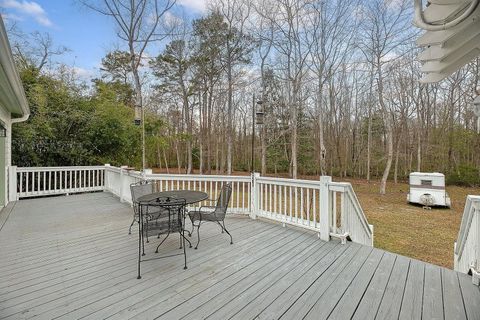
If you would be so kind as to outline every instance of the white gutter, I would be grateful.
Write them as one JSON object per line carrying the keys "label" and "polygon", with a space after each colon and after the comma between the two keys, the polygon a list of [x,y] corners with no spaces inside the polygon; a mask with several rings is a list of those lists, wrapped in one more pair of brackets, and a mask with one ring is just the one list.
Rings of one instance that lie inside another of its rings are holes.
{"label": "white gutter", "polygon": [[414,7],[415,11],[414,16],[414,22],[416,26],[422,29],[429,31],[439,31],[448,29],[457,25],[469,17],[473,12],[476,8],[480,1],[480,0],[472,0],[470,5],[463,13],[463,14],[451,21],[444,24],[433,24],[426,22],[423,16],[422,9],[422,0],[414,0]]}
{"label": "white gutter", "polygon": [[11,122],[14,123],[24,121],[28,119],[30,112],[28,104],[20,77],[16,68],[10,45],[2,18],[0,17],[0,63],[3,70],[2,75],[4,75],[6,82],[5,92],[8,96],[7,97],[9,104],[2,107],[9,109],[13,107],[22,112],[11,112],[12,116]]}

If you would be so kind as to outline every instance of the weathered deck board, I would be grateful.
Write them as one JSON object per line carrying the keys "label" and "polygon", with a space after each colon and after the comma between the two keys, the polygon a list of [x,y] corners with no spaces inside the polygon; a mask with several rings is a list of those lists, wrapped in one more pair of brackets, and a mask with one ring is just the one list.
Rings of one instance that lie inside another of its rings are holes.
{"label": "weathered deck board", "polygon": [[423,294],[424,288],[424,278],[425,264],[417,260],[412,260],[410,264],[409,272],[408,272],[406,285],[402,303],[402,306],[399,319],[404,320],[418,320],[422,319]]}
{"label": "weathered deck board", "polygon": [[460,286],[457,275],[445,269],[441,269],[442,279],[442,284],[444,305],[446,305],[449,307],[444,309],[444,313],[445,319],[460,320],[467,319],[461,293]]}
{"label": "weathered deck board", "polygon": [[[471,278],[466,275],[458,273],[457,275],[462,293],[462,296],[468,320],[480,320],[480,294],[479,296],[480,291],[479,287],[473,286],[471,283]],[[446,306],[447,308],[450,306]]]}
{"label": "weathered deck board", "polygon": [[443,296],[442,291],[441,270],[439,267],[432,265],[426,265],[425,270],[425,282],[424,286],[423,307],[423,319],[444,319]]}
{"label": "weathered deck board", "polygon": [[384,292],[383,297],[377,312],[376,319],[394,319],[398,318],[400,312],[408,270],[409,268],[410,259],[401,256],[397,256],[392,272]]}
{"label": "weathered deck board", "polygon": [[[254,221],[244,216],[228,216],[226,224],[234,238],[234,244],[230,246],[228,237],[214,224],[207,224],[202,229],[202,241],[198,250],[188,249],[188,270],[183,270],[183,256],[178,256],[142,263],[142,279],[136,280],[137,229],[127,235],[132,216],[131,209],[106,192],[81,195],[23,200],[10,205],[0,213],[0,319],[107,319],[178,319],[297,319],[301,318],[322,319],[422,319],[437,317],[443,319],[480,319],[480,289],[472,284],[469,276],[383,251],[351,243],[342,246],[338,241],[322,242],[312,232],[260,220]],[[167,240],[159,255],[178,251],[178,236]],[[147,256],[152,256],[158,240],[154,236],[146,247]]]}

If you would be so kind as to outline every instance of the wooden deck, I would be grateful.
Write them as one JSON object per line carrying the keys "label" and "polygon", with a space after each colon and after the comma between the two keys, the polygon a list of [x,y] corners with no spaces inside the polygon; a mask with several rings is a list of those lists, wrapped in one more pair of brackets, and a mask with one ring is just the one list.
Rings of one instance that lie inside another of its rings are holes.
{"label": "wooden deck", "polygon": [[[11,204],[0,213],[0,319],[77,319],[81,318],[96,319],[156,319],[204,319],[394,319],[480,319],[480,289],[471,283],[470,277],[453,271],[376,249],[350,243],[342,245],[335,241],[322,243],[314,233],[261,220],[254,221],[245,216],[230,216],[226,223],[234,238],[234,244],[230,246],[227,234],[221,234],[217,225],[207,223],[202,229],[202,241],[198,250],[188,249],[188,270],[183,270],[183,257],[179,256],[142,263],[142,280],[136,280],[137,229],[129,236],[127,232],[132,216],[131,208],[106,192],[81,195],[24,200]],[[159,254],[167,254],[178,250],[178,237],[171,237]],[[146,248],[147,255],[154,257],[155,238]]]}

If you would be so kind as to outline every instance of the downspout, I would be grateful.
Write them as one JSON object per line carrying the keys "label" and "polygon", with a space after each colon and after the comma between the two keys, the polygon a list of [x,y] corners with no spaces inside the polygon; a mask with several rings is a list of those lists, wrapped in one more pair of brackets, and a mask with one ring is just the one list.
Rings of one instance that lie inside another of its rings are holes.
{"label": "downspout", "polygon": [[[27,120],[28,120],[30,114],[29,113],[25,113],[23,116],[16,118],[12,118],[11,121],[12,124],[15,123],[23,122]],[[28,112],[27,110],[26,112]]]}

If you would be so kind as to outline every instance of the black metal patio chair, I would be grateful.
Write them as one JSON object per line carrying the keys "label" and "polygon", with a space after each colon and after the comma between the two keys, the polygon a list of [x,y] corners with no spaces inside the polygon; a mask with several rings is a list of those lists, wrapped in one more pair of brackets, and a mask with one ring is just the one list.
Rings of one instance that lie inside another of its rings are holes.
{"label": "black metal patio chair", "polygon": [[225,183],[222,187],[220,195],[217,200],[205,200],[213,202],[216,201],[216,206],[202,206],[196,211],[190,211],[188,214],[192,224],[192,230],[190,233],[190,237],[193,232],[195,227],[197,228],[197,232],[198,240],[195,249],[197,249],[200,241],[200,233],[199,229],[202,222],[214,222],[218,224],[221,228],[223,234],[224,230],[229,236],[231,241],[230,244],[233,244],[233,239],[230,233],[226,228],[224,222],[232,192],[232,188],[231,183]]}
{"label": "black metal patio chair", "polygon": [[[152,181],[144,180],[139,181],[139,182],[131,184],[130,187],[134,214],[132,222],[129,228],[129,234],[131,234],[131,228],[135,222],[139,222],[140,208],[138,203],[138,199],[142,196],[150,194],[154,192],[154,184]],[[169,213],[165,209],[159,206],[145,206],[144,210],[144,218],[148,220],[158,220],[162,215],[165,216]],[[148,234],[147,236],[147,243],[148,241]]]}

